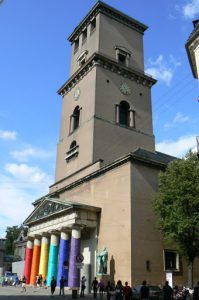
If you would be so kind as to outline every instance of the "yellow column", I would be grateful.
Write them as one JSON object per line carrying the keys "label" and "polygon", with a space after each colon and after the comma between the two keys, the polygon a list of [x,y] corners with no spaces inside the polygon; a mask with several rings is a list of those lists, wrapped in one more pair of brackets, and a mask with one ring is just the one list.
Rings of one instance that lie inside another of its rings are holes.
{"label": "yellow column", "polygon": [[39,275],[42,275],[43,279],[45,279],[47,278],[48,264],[49,248],[49,237],[45,236],[42,236],[41,243],[41,251],[40,258],[39,271]]}

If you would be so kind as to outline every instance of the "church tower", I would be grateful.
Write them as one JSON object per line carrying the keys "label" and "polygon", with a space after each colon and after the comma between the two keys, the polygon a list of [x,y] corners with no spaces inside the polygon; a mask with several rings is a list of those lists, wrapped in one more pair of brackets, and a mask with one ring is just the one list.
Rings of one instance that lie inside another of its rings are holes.
{"label": "church tower", "polygon": [[71,44],[71,67],[69,80],[57,92],[63,97],[60,135],[57,152],[56,176],[55,181],[57,182],[99,161],[105,165],[126,154],[140,147],[154,153],[155,147],[152,123],[151,96],[151,87],[156,81],[144,73],[143,33],[148,27],[102,2],[98,1],[68,38]]}

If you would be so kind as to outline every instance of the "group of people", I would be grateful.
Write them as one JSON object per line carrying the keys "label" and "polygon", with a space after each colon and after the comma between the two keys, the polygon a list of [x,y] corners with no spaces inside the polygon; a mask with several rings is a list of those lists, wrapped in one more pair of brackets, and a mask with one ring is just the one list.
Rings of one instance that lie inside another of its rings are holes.
{"label": "group of people", "polygon": [[99,290],[99,295],[100,299],[102,299],[104,295],[105,294],[106,294],[107,300],[123,300],[123,298],[126,300],[130,300],[132,295],[132,289],[129,285],[127,281],[126,281],[124,287],[122,284],[121,280],[118,280],[116,286],[112,285],[110,281],[108,281],[106,285],[105,285],[103,281],[101,280],[98,282],[97,278],[95,277],[92,283],[93,295],[94,298],[97,298],[97,294]]}
{"label": "group of people", "polygon": [[[108,281],[106,286],[102,280],[98,281],[96,277],[95,277],[92,283],[93,297],[97,299],[97,295],[99,292],[99,298],[102,299],[104,294],[106,294],[106,296],[107,300],[128,300],[133,299],[133,288],[129,286],[128,282],[126,281],[124,287],[123,285],[121,281],[122,280],[118,280],[116,285],[115,286]],[[181,297],[177,297],[179,290],[177,286],[173,288],[170,286],[168,281],[165,281],[165,284],[162,289],[161,292],[160,298],[163,300],[188,300],[192,299],[195,300],[199,300],[199,281],[194,289],[192,295],[190,294],[188,289],[183,289],[181,295]],[[146,280],[145,279],[142,283],[139,293],[139,295],[138,299],[143,300],[149,300],[150,298],[150,289],[148,285]]]}
{"label": "group of people", "polygon": [[[53,276],[50,283],[51,293],[51,297],[53,297],[57,284],[57,282],[54,276]],[[64,296],[64,292],[65,280],[63,276],[60,278],[59,284],[60,282],[60,288],[59,295],[62,296],[60,295]]]}

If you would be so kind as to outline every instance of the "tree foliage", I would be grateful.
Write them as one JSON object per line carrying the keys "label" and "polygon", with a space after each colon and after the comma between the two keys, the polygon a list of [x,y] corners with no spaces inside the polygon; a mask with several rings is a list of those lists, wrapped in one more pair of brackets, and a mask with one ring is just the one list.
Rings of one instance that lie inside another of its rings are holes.
{"label": "tree foliage", "polygon": [[22,228],[21,226],[13,226],[11,227],[7,227],[6,232],[5,250],[5,254],[12,255],[14,254],[14,242],[18,237]]}
{"label": "tree foliage", "polygon": [[184,159],[176,159],[169,164],[165,172],[160,174],[159,181],[159,192],[153,203],[155,212],[158,216],[158,225],[164,236],[169,242],[174,242],[177,247],[179,252],[187,259],[189,263],[193,263],[194,259],[199,255],[199,160],[196,154],[190,151],[185,157]]}

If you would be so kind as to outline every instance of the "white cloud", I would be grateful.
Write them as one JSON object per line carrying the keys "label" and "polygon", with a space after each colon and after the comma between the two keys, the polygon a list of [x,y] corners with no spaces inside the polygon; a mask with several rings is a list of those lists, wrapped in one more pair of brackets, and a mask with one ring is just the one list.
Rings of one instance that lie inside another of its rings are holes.
{"label": "white cloud", "polygon": [[33,206],[30,204],[35,200],[48,192],[49,185],[53,182],[53,178],[49,175],[42,171],[37,167],[31,167],[26,164],[5,164],[5,170],[8,174],[6,175],[0,174],[0,190],[1,200],[0,221],[1,225],[0,230],[0,237],[4,237],[6,227],[9,226],[20,225],[27,217],[31,212],[33,210]]}
{"label": "white cloud", "polygon": [[147,70],[146,68],[145,72],[151,75],[156,79],[162,81],[168,86],[170,85],[172,79],[176,68],[180,66],[181,66],[181,62],[177,61],[171,54],[168,59],[169,60],[164,59],[164,57],[161,53],[156,60],[149,59],[147,65]]}
{"label": "white cloud", "polygon": [[192,151],[196,151],[196,136],[192,135],[193,136],[184,136],[175,141],[171,140],[162,141],[162,142],[156,144],[156,150],[170,155],[178,157],[182,157],[191,149]]}
{"label": "white cloud", "polygon": [[189,120],[189,116],[186,116],[181,113],[182,112],[177,112],[177,113],[171,122],[166,123],[164,126],[165,129],[168,129],[172,127],[176,124],[183,123]]}
{"label": "white cloud", "polygon": [[47,184],[50,180],[51,182],[52,178],[44,172],[43,172],[37,167],[31,167],[26,164],[21,164],[11,163],[5,165],[5,170],[12,175],[12,176],[20,181],[24,182],[26,184],[31,184],[29,185],[36,184],[38,187],[39,183],[40,185]]}
{"label": "white cloud", "polygon": [[40,149],[31,147],[28,147],[20,151],[12,151],[11,153],[12,157],[18,161],[23,162],[27,162],[29,158],[45,158],[50,158],[54,157],[54,153]]}
{"label": "white cloud", "polygon": [[17,133],[14,131],[6,131],[0,130],[0,139],[9,140],[16,140]]}
{"label": "white cloud", "polygon": [[188,3],[182,7],[182,12],[184,17],[186,18],[193,19],[199,12],[199,0],[193,0],[189,3]]}

